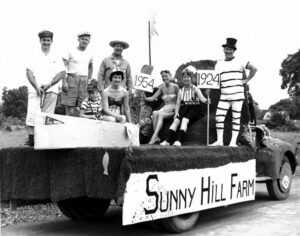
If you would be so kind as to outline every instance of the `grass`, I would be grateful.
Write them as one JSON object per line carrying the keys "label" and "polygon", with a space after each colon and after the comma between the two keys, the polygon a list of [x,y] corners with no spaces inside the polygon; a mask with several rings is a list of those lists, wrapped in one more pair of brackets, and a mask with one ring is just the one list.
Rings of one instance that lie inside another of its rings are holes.
{"label": "grass", "polygon": [[14,147],[23,146],[26,141],[27,137],[27,131],[26,129],[22,129],[20,130],[16,130],[11,132],[9,131],[4,130],[0,130],[0,150],[1,148]]}
{"label": "grass", "polygon": [[[279,140],[285,141],[295,146],[296,147],[298,142],[300,144],[300,133],[298,132],[285,132],[271,131],[271,137],[281,139]],[[299,149],[300,147],[299,145]]]}

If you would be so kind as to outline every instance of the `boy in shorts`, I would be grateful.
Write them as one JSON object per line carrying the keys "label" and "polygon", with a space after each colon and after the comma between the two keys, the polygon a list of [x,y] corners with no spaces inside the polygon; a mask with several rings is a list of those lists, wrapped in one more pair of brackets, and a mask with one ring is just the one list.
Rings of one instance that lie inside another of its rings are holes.
{"label": "boy in shorts", "polygon": [[80,117],[91,119],[102,119],[103,114],[102,113],[102,100],[98,90],[98,83],[96,80],[92,80],[88,86],[87,88],[88,96],[86,99],[84,99],[81,105],[80,110]]}

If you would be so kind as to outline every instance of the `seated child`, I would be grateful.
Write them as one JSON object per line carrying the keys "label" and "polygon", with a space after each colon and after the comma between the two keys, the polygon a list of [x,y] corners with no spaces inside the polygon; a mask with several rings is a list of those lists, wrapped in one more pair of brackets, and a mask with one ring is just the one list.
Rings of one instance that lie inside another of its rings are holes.
{"label": "seated child", "polygon": [[91,119],[102,119],[103,116],[102,111],[101,97],[98,90],[98,83],[96,80],[92,80],[88,86],[87,88],[88,96],[88,97],[84,99],[81,105],[80,110],[80,117]]}

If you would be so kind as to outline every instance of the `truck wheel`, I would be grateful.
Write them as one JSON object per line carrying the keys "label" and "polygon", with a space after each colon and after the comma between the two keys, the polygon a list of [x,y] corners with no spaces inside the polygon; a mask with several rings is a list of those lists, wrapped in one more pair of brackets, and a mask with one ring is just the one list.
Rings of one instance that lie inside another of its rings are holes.
{"label": "truck wheel", "polygon": [[288,158],[284,156],[281,167],[280,168],[280,178],[275,180],[270,180],[266,182],[268,192],[271,198],[275,200],[282,200],[288,197],[291,189],[292,181],[292,170],[291,165]]}
{"label": "truck wheel", "polygon": [[178,233],[190,230],[196,223],[199,217],[199,212],[193,212],[195,213],[190,213],[176,216],[163,219],[160,220],[161,222],[162,227],[166,230],[173,233]]}
{"label": "truck wheel", "polygon": [[62,213],[67,217],[73,220],[88,220],[88,221],[100,219],[106,212],[110,204],[110,200],[108,199],[102,199],[92,198],[83,197],[79,198],[69,199],[57,202],[57,204]]}

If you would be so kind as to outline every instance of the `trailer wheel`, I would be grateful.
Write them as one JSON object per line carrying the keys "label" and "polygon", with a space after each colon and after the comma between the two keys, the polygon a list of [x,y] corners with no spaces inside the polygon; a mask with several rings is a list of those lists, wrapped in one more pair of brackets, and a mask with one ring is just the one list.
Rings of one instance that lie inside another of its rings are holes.
{"label": "trailer wheel", "polygon": [[69,199],[57,202],[58,207],[65,216],[73,220],[88,220],[88,221],[100,219],[106,212],[110,204],[110,200],[108,199],[102,199],[92,198],[83,197],[79,198]]}
{"label": "trailer wheel", "polygon": [[162,219],[160,220],[161,222],[162,227],[166,230],[173,233],[178,233],[190,230],[196,223],[199,217],[199,212],[193,212],[195,213],[190,213],[176,216],[168,218]]}
{"label": "trailer wheel", "polygon": [[268,192],[271,198],[275,200],[281,200],[286,199],[289,195],[291,189],[292,181],[292,170],[291,165],[289,159],[285,156],[284,156],[281,167],[280,168],[280,178],[275,180],[270,180],[266,182]]}

